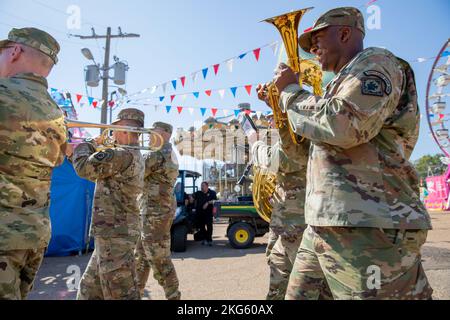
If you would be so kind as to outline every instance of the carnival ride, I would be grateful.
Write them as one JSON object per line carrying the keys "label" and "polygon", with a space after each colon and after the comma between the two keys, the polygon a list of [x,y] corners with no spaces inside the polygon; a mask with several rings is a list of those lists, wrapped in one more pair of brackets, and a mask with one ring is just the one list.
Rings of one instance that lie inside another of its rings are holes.
{"label": "carnival ride", "polygon": [[430,176],[426,178],[427,194],[424,198],[425,207],[429,210],[446,211],[450,210],[450,141],[449,132],[450,110],[448,110],[448,98],[450,94],[448,87],[450,83],[450,75],[448,70],[450,63],[450,56],[449,52],[450,42],[448,38],[436,57],[429,76],[426,94],[426,107],[427,119],[432,136],[434,140],[445,155],[441,160],[448,167],[444,175],[436,176]]}

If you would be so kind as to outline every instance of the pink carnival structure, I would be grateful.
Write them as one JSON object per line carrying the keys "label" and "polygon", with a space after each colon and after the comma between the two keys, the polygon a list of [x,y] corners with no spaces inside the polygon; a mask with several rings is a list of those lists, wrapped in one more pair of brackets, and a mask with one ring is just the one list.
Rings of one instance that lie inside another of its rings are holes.
{"label": "pink carnival structure", "polygon": [[[440,176],[430,176],[426,178],[426,188],[427,194],[424,195],[424,201],[425,205],[428,210],[446,211],[450,211],[450,200],[449,196],[450,192],[450,141],[448,129],[446,127],[450,113],[446,109],[446,101],[450,94],[445,92],[446,87],[450,82],[450,76],[447,70],[450,63],[449,47],[450,39],[448,39],[440,51],[433,65],[428,81],[426,96],[426,106],[427,118],[431,133],[433,138],[443,152],[446,157],[441,160],[448,165],[446,173]],[[435,92],[430,96],[432,87]],[[447,61],[442,61],[445,57]]]}

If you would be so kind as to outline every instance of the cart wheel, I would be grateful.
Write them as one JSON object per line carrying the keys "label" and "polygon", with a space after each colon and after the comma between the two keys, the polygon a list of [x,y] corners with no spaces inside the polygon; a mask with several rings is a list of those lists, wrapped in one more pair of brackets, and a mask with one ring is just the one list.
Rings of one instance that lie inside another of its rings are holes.
{"label": "cart wheel", "polygon": [[249,247],[254,243],[255,232],[253,228],[250,224],[243,222],[239,222],[234,224],[230,227],[227,235],[230,243],[233,248],[240,249],[244,249]]}
{"label": "cart wheel", "polygon": [[171,247],[172,251],[177,252],[182,252],[186,251],[187,233],[187,227],[184,225],[178,225],[173,228],[172,232],[171,241]]}

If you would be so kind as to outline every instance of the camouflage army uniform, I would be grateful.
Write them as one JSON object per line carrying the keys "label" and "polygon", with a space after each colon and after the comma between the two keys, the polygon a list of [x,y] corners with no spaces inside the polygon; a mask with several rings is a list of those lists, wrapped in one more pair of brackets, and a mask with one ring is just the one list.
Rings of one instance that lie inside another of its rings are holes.
{"label": "camouflage army uniform", "polygon": [[[0,299],[25,299],[32,286],[36,274],[41,264],[51,233],[49,214],[50,182],[52,169],[63,162],[66,136],[63,114],[48,93],[46,79],[33,73],[21,73],[12,77],[0,79],[0,274]],[[44,32],[34,29],[35,33],[32,38],[27,29],[15,29],[10,32],[9,39],[19,41],[16,37],[20,32],[24,37],[20,43],[31,41],[40,41],[56,48],[57,42]],[[4,42],[0,42],[2,48]]]}
{"label": "camouflage army uniform", "polygon": [[318,295],[317,287],[328,284],[335,299],[429,299],[432,293],[421,263],[420,249],[426,239],[427,230],[431,229],[430,217],[419,198],[418,179],[416,171],[408,160],[417,140],[419,125],[419,113],[413,72],[409,65],[386,50],[378,48],[368,48],[356,55],[335,77],[327,86],[324,97],[316,102],[318,111],[313,115],[303,114],[303,103],[316,99],[296,85],[287,86],[281,94],[282,107],[287,108],[290,124],[297,134],[312,141],[308,166],[305,214],[307,226],[291,276],[286,297],[290,299],[316,299]]}
{"label": "camouflage army uniform", "polygon": [[171,237],[170,232],[176,209],[176,202],[173,190],[178,174],[178,165],[176,156],[173,152],[171,143],[166,143],[160,151],[152,152],[145,155],[145,184],[143,198],[141,215],[143,230],[141,241],[136,251],[138,276],[141,292],[143,293],[151,268],[153,268],[154,277],[163,288],[167,299],[172,300],[176,300],[180,299],[181,295],[178,289],[179,283],[175,269],[170,257]]}
{"label": "camouflage army uniform", "polygon": [[252,146],[252,157],[257,164],[269,167],[272,166],[272,170],[276,170],[277,183],[276,190],[278,201],[273,201],[273,208],[271,216],[270,227],[273,237],[272,241],[268,243],[268,247],[266,251],[270,268],[270,278],[269,291],[267,295],[267,300],[280,300],[284,299],[289,278],[302,237],[304,231],[306,227],[304,216],[304,205],[306,182],[306,167],[309,143],[305,141],[298,145],[293,143],[287,127],[279,129],[280,139],[272,148],[260,140]]}
{"label": "camouflage army uniform", "polygon": [[94,143],[82,143],[74,150],[73,163],[76,171],[79,176],[96,182],[93,207],[93,214],[90,235],[94,237],[95,249],[81,280],[77,298],[82,300],[113,299],[124,299],[131,300],[140,299],[139,291],[136,276],[136,267],[134,257],[134,253],[140,232],[138,195],[142,192],[143,184],[144,162],[140,151],[127,148],[116,147],[96,152]]}

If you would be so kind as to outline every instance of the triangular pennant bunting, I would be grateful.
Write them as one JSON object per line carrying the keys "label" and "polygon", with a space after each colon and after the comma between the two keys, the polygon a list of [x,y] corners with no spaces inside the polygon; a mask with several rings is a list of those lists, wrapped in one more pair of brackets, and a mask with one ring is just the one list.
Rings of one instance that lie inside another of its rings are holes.
{"label": "triangular pennant bunting", "polygon": [[189,113],[192,115],[194,111],[194,108],[188,108]]}
{"label": "triangular pennant bunting", "polygon": [[225,117],[228,116],[229,110],[225,109],[223,109],[223,113]]}
{"label": "triangular pennant bunting", "polygon": [[202,116],[205,116],[206,110],[206,108],[200,108],[200,109]]}
{"label": "triangular pennant bunting", "polygon": [[236,95],[237,87],[231,87],[230,89],[234,97],[236,97]]}
{"label": "triangular pennant bunting", "polygon": [[166,89],[167,83],[163,83],[165,84],[162,84],[163,93],[165,94],[166,93]]}
{"label": "triangular pennant bunting", "polygon": [[182,106],[178,106],[177,109],[179,115],[181,112],[182,112],[183,108]]}
{"label": "triangular pennant bunting", "polygon": [[160,96],[159,99],[161,103],[163,101],[165,97],[164,96]]}
{"label": "triangular pennant bunting", "polygon": [[90,104],[91,106],[94,100],[94,98],[90,97],[88,97],[89,106]]}
{"label": "triangular pennant bunting", "polygon": [[248,94],[251,95],[252,85],[246,85],[245,88]]}
{"label": "triangular pennant bunting", "polygon": [[166,110],[168,114],[169,113],[171,109],[172,106],[166,106]]}
{"label": "triangular pennant bunting", "polygon": [[154,108],[155,112],[157,112],[159,108],[158,105],[155,105]]}
{"label": "triangular pennant bunting", "polygon": [[235,109],[234,111],[235,117],[239,117],[238,116],[240,113],[240,109]]}
{"label": "triangular pennant bunting", "polygon": [[180,81],[182,85],[183,88],[185,86],[185,82],[186,78],[187,77],[184,76],[180,77]]}
{"label": "triangular pennant bunting", "polygon": [[193,95],[196,97],[194,98],[199,98],[199,92],[193,92]]}
{"label": "triangular pennant bunting", "polygon": [[149,93],[154,94],[156,92],[157,86],[153,86],[151,89],[151,92]]}
{"label": "triangular pennant bunting", "polygon": [[258,49],[254,49],[253,51],[256,61],[259,61],[260,53],[261,48],[256,48]]}
{"label": "triangular pennant bunting", "polygon": [[234,59],[230,59],[226,61],[226,63],[228,70],[230,73],[233,72],[233,67]]}
{"label": "triangular pennant bunting", "polygon": [[205,80],[208,72],[208,68],[204,68],[202,71],[203,77]]}
{"label": "triangular pennant bunting", "polygon": [[219,68],[220,64],[215,64],[213,67],[215,75],[217,75]]}
{"label": "triangular pennant bunting", "polygon": [[76,100],[78,104],[82,98],[82,95],[78,94],[76,94]]}
{"label": "triangular pennant bunting", "polygon": [[51,93],[54,93],[58,91],[57,89],[53,88],[51,88]]}
{"label": "triangular pennant bunting", "polygon": [[244,53],[238,56],[239,59],[243,59],[247,54],[248,53]]}
{"label": "triangular pennant bunting", "polygon": [[213,117],[215,117],[218,110],[217,108],[212,108],[211,110]]}
{"label": "triangular pennant bunting", "polygon": [[205,94],[210,97],[211,95],[212,90],[205,90]]}
{"label": "triangular pennant bunting", "polygon": [[225,90],[226,89],[222,89],[218,90],[218,92],[222,100],[224,98]]}
{"label": "triangular pennant bunting", "polygon": [[256,111],[257,119],[260,119],[262,114],[262,112],[260,111]]}
{"label": "triangular pennant bunting", "polygon": [[175,95],[171,95],[170,97],[172,103],[175,97]]}
{"label": "triangular pennant bunting", "polygon": [[195,83],[197,76],[197,74],[199,73],[195,72],[191,75],[192,77],[192,82]]}
{"label": "triangular pennant bunting", "polygon": [[98,101],[93,101],[92,104],[94,107],[95,109],[97,107],[98,103]]}
{"label": "triangular pennant bunting", "polygon": [[177,80],[172,80],[172,85],[174,89],[175,90],[176,90],[177,84]]}
{"label": "triangular pennant bunting", "polygon": [[274,42],[274,43],[270,45],[270,47],[272,50],[274,55],[276,55],[278,48],[278,42]]}

